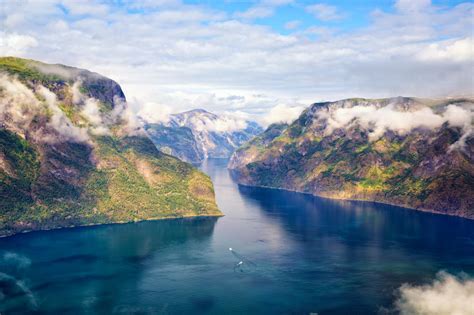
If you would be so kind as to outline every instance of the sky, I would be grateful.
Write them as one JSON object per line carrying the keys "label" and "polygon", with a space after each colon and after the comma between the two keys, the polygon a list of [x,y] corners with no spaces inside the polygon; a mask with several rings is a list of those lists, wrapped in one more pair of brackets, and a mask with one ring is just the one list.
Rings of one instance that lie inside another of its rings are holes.
{"label": "sky", "polygon": [[318,1],[300,0],[154,0],[89,0],[0,0],[0,55],[9,55],[74,66],[100,73],[117,81],[122,87],[133,110],[140,113],[152,112],[158,117],[195,108],[203,108],[216,113],[229,113],[265,123],[293,119],[304,108],[315,102],[355,97],[373,98],[399,96],[436,97],[474,95],[474,1],[427,0],[369,1],[355,0]]}

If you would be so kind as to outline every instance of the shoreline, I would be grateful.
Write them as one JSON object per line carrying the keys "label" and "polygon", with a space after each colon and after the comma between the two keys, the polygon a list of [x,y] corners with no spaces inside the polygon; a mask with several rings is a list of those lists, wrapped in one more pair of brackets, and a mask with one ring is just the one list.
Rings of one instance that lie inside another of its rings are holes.
{"label": "shoreline", "polygon": [[205,218],[219,218],[225,216],[224,214],[216,214],[214,215],[210,214],[208,215],[193,215],[175,216],[171,216],[159,218],[152,218],[140,220],[120,221],[100,223],[91,223],[74,225],[66,226],[62,226],[47,228],[20,231],[10,234],[0,235],[0,239],[26,234],[37,232],[56,231],[54,230],[71,229],[80,228],[95,227],[107,225],[120,225],[136,223],[155,221],[174,220],[182,219]]}
{"label": "shoreline", "polygon": [[[238,181],[235,181],[238,185],[246,187],[256,188],[260,188],[284,191],[303,194],[324,199],[333,200],[345,201],[368,202],[376,203],[377,204],[393,206],[414,211],[418,211],[421,212],[434,214],[447,216],[451,217],[455,217],[468,220],[474,220],[474,217],[470,217],[457,215],[424,208],[417,208],[411,207],[407,205],[403,205],[387,202],[379,201],[364,199],[344,198],[340,198],[324,196],[308,192],[306,192],[290,189],[275,187],[259,185],[251,185],[239,183]],[[227,169],[231,171],[233,169]]]}

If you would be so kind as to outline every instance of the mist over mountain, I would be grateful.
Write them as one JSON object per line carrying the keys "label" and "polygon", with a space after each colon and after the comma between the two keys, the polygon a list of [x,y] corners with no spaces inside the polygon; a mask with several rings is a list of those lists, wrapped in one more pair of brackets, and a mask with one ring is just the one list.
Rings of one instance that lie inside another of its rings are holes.
{"label": "mist over mountain", "polygon": [[101,75],[84,70],[60,65],[52,65],[31,60],[9,57],[0,58],[0,236],[31,230],[71,226],[190,216],[220,215],[215,203],[213,187],[209,177],[188,164],[157,150],[128,108],[125,96],[117,83]]}
{"label": "mist over mountain", "polygon": [[386,99],[350,99],[334,102],[316,103],[306,109],[296,121],[289,125],[272,125],[264,132],[236,151],[229,165],[238,181],[245,185],[280,188],[310,193],[328,198],[378,201],[428,211],[465,217],[474,219],[474,130],[473,126],[474,112],[474,102],[472,98],[450,99],[425,99],[398,97]]}
{"label": "mist over mountain", "polygon": [[202,109],[196,109],[177,114],[172,114],[165,121],[157,122],[146,122],[148,117],[141,117],[145,121],[144,127],[152,140],[159,149],[164,152],[180,158],[181,160],[193,163],[199,163],[207,158],[227,158],[231,156],[234,151],[244,143],[251,139],[264,130],[255,122],[228,115],[217,115],[206,111]]}

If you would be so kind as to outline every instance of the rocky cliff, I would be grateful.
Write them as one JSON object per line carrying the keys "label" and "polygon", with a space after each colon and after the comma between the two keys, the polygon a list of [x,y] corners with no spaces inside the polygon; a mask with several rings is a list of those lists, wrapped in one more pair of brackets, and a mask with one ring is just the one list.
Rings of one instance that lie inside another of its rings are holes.
{"label": "rocky cliff", "polygon": [[192,166],[157,150],[128,110],[124,94],[117,83],[96,73],[61,65],[52,65],[30,60],[8,57],[0,58],[0,236],[24,231],[83,225],[191,216],[208,216],[221,215],[215,203],[213,187],[209,178]]}
{"label": "rocky cliff", "polygon": [[314,104],[304,111],[298,119],[288,126],[271,125],[265,132],[237,150],[228,165],[239,184],[272,187],[311,193],[315,195],[331,198],[375,201],[403,206],[421,210],[459,216],[474,219],[474,138],[473,121],[474,103],[472,99],[452,99],[434,100],[398,97],[389,99],[352,99]]}
{"label": "rocky cliff", "polygon": [[[177,157],[184,161],[194,163],[198,163],[207,158],[229,158],[235,150],[244,143],[263,131],[261,127],[256,123],[251,121],[247,121],[226,115],[220,116],[201,109],[197,109],[181,113],[170,115],[169,120],[165,122],[155,123],[145,123],[145,128],[153,141],[160,150]],[[142,117],[145,121],[147,117]]]}

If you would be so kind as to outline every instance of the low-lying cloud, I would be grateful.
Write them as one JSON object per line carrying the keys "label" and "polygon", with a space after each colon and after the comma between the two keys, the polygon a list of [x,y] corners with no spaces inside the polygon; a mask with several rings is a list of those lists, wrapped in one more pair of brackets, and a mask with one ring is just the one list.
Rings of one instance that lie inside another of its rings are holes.
{"label": "low-lying cloud", "polygon": [[263,123],[267,126],[273,123],[290,123],[294,121],[301,113],[304,109],[304,106],[298,105],[294,106],[290,106],[282,104],[279,104],[271,109],[268,113],[263,119]]}
{"label": "low-lying cloud", "polygon": [[434,281],[430,284],[419,286],[413,286],[406,284],[399,289],[400,296],[395,304],[397,309],[401,315],[469,315],[474,314],[474,279],[467,277],[468,275],[454,276],[444,272],[440,272]]}
{"label": "low-lying cloud", "polygon": [[[16,79],[2,74],[0,77],[0,87],[2,91],[0,99],[0,121],[8,124],[8,126],[23,134],[28,132],[32,132],[31,123],[36,115],[50,115],[48,125],[60,135],[62,139],[80,142],[85,142],[90,140],[86,129],[75,126],[58,106],[55,94],[43,86],[37,86],[34,91]],[[44,141],[53,142],[57,140],[50,135],[40,134],[39,137]],[[43,100],[38,99],[39,96]]]}
{"label": "low-lying cloud", "polygon": [[[55,94],[43,86],[39,86],[37,89],[38,93],[45,98],[50,110],[52,111],[52,115],[48,124],[57,131],[62,137],[64,139],[77,142],[86,142],[90,139],[86,129],[75,126],[70,120],[58,106],[56,96]],[[56,139],[47,137],[49,141],[54,142],[56,141]]]}
{"label": "low-lying cloud", "polygon": [[149,123],[165,123],[169,122],[171,113],[174,112],[170,106],[163,105],[151,102],[148,102],[142,105],[137,105],[137,107],[141,107],[137,114],[140,118]]}
{"label": "low-lying cloud", "polygon": [[[0,75],[0,122],[6,124],[8,128],[23,135],[34,133],[36,138],[42,141],[51,143],[59,141],[90,142],[90,135],[111,135],[110,127],[119,123],[122,127],[122,133],[131,135],[142,134],[141,126],[135,116],[128,107],[124,100],[118,97],[114,98],[114,108],[109,112],[102,111],[100,101],[82,94],[80,90],[81,80],[76,81],[70,88],[73,98],[73,105],[78,112],[79,123],[73,123],[60,106],[61,106],[56,94],[42,85],[38,85],[34,87],[29,87],[15,78],[7,75]],[[46,125],[49,129],[42,128],[36,129],[31,127],[33,120],[37,115],[49,117]],[[52,135],[51,131],[57,133]]]}
{"label": "low-lying cloud", "polygon": [[190,115],[187,113],[183,113],[178,115],[174,115],[170,116],[171,120],[181,126],[185,126],[190,127],[198,132],[232,133],[233,132],[245,129],[248,124],[246,120],[232,115],[226,114],[222,114],[217,116],[211,113],[203,112],[196,115]]}
{"label": "low-lying cloud", "polygon": [[[410,111],[401,110],[396,108],[395,104],[390,104],[383,107],[372,105],[365,106],[361,105],[323,110],[317,113],[318,117],[327,120],[326,134],[331,134],[335,129],[342,128],[347,128],[356,125],[370,131],[369,138],[372,142],[378,139],[387,131],[390,130],[402,135],[406,134],[417,128],[421,128],[433,130],[440,127],[446,123],[450,126],[462,128],[463,136],[462,141],[464,144],[466,139],[472,132],[472,122],[474,118],[474,105],[470,103],[468,107],[456,105],[448,105],[444,111],[440,113],[435,113],[430,107],[424,107]],[[458,143],[453,147],[463,147],[462,143]]]}
{"label": "low-lying cloud", "polygon": [[233,132],[247,128],[248,122],[248,114],[237,112],[224,112],[216,114],[204,112],[196,116],[192,115],[180,114],[172,114],[173,111],[171,107],[153,103],[145,103],[137,114],[142,120],[148,123],[155,123],[169,125],[171,121],[181,126],[186,126],[191,127],[197,131],[207,131],[221,133]]}
{"label": "low-lying cloud", "polygon": [[35,113],[41,110],[40,103],[36,98],[32,90],[17,80],[12,79],[5,75],[0,75],[0,121],[13,121],[12,127],[18,130],[26,130],[30,123]]}
{"label": "low-lying cloud", "polygon": [[239,118],[228,115],[221,115],[220,114],[219,119],[213,121],[209,120],[206,122],[208,127],[209,127],[209,130],[217,132],[225,133],[226,132],[232,132],[240,130],[247,128],[247,121],[244,120]]}

